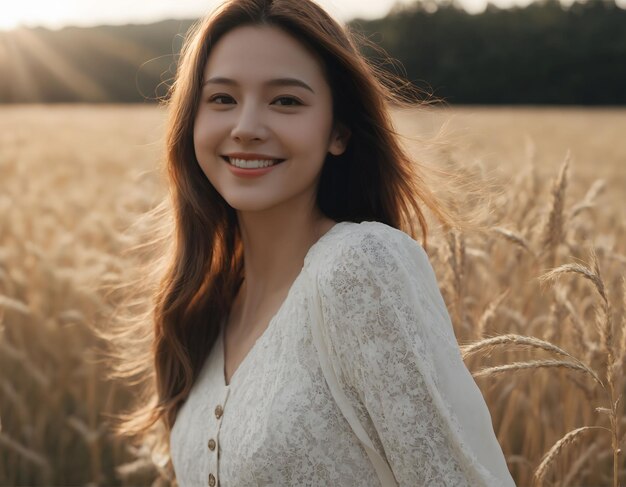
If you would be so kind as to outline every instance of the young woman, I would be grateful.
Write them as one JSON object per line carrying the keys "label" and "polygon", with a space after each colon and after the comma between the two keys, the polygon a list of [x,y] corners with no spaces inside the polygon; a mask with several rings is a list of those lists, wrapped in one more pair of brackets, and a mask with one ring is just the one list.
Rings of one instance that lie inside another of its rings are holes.
{"label": "young woman", "polygon": [[[155,401],[133,416],[126,430],[145,431],[162,423],[179,486],[363,486],[367,485],[434,486],[514,486],[494,433],[485,401],[461,358],[451,323],[427,255],[415,238],[419,227],[426,245],[426,207],[447,226],[455,223],[455,216],[438,203],[396,138],[388,111],[394,94],[358,52],[353,36],[310,0],[231,0],[200,22],[186,41],[171,94],[167,157],[175,230],[169,266],[156,295],[152,355]],[[314,342],[314,330],[319,330],[328,353],[324,362]],[[339,389],[330,390],[327,373],[335,375]]]}

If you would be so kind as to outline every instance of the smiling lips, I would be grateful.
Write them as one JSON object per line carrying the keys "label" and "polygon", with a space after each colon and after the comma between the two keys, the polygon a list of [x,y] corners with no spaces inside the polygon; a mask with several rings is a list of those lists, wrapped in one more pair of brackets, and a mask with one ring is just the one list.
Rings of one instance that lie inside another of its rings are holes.
{"label": "smiling lips", "polygon": [[283,162],[286,159],[276,158],[264,154],[248,153],[232,153],[221,157],[231,165],[243,169],[256,169],[269,167]]}

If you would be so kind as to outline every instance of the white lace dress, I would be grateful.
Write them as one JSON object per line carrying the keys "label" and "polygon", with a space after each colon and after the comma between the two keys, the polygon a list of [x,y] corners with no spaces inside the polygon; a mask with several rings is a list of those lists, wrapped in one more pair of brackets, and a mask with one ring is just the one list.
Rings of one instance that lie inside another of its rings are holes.
{"label": "white lace dress", "polygon": [[[472,486],[507,487],[515,486],[493,429],[490,414],[480,391],[463,362],[443,298],[427,256],[420,244],[404,233],[380,222],[338,222],[308,250],[303,266],[316,279],[322,307],[324,341],[329,345],[330,360],[340,383],[378,452],[387,460],[399,487]],[[326,486],[359,487],[380,485],[368,456],[339,409],[325,381],[311,333],[312,320],[302,271],[291,287],[285,300],[232,377],[229,385],[225,385],[222,335],[216,341],[188,398],[180,410],[170,436],[171,458],[180,487],[215,485],[223,487],[270,486]]]}

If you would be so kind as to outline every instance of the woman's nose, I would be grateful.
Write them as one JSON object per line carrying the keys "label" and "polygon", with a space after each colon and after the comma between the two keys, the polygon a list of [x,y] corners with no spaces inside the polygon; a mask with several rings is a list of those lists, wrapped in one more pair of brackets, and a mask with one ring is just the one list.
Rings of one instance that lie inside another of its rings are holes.
{"label": "woman's nose", "polygon": [[267,128],[265,125],[260,109],[251,105],[242,107],[231,131],[231,136],[236,139],[241,140],[252,140],[256,139],[261,140],[267,136]]}

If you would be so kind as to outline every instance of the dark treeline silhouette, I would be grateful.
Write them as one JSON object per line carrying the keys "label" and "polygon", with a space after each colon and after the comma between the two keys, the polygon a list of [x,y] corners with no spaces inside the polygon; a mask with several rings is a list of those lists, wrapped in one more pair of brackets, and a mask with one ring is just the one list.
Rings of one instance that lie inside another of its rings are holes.
{"label": "dark treeline silhouette", "polygon": [[[481,14],[469,14],[453,1],[422,0],[411,5],[394,7],[387,17],[370,21],[355,19],[349,24],[386,50],[401,65],[386,63],[370,48],[364,53],[388,69],[404,75],[416,85],[453,104],[559,104],[616,105],[626,103],[626,10],[620,8],[611,0],[591,0],[565,7],[556,0],[545,0],[522,8],[500,9],[490,4]],[[164,96],[175,72],[177,57],[184,34],[196,19],[171,21],[145,25],[107,26],[88,28],[66,28],[56,31],[40,28],[0,32],[0,102],[151,102]]]}
{"label": "dark treeline silhouette", "polygon": [[556,0],[549,0],[520,8],[502,9],[489,5],[482,14],[470,15],[453,3],[418,2],[408,7],[395,8],[386,18],[370,21],[353,21],[352,26],[365,33],[393,57],[400,60],[406,72],[401,71],[417,86],[430,90],[450,103],[513,104],[562,104],[609,105],[626,103],[626,10],[620,8],[612,1],[594,0],[565,7]]}

